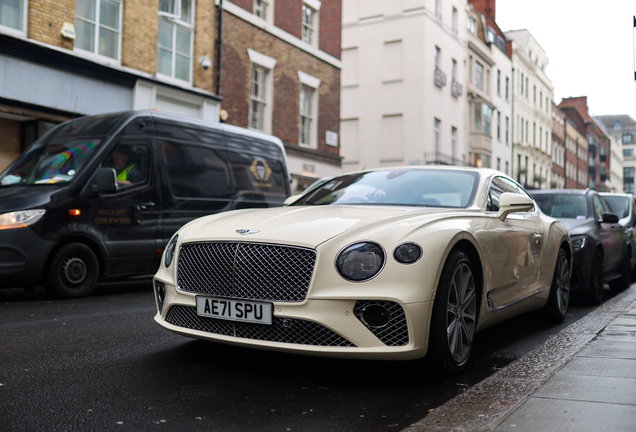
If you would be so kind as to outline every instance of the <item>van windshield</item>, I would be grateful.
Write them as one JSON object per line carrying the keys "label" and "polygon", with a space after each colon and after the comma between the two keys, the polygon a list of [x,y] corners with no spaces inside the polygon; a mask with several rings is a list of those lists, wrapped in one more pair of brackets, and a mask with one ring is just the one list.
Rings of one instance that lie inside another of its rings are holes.
{"label": "van windshield", "polygon": [[17,185],[30,185],[68,183],[80,172],[83,166],[93,153],[100,143],[100,139],[83,138],[65,142],[60,140],[56,143],[43,140],[34,144],[0,175],[0,185],[4,186]]}

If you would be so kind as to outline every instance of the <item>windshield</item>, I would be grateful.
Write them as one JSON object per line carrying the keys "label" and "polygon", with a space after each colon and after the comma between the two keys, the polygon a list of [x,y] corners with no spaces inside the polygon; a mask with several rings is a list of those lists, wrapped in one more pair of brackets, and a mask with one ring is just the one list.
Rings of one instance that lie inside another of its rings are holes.
{"label": "windshield", "polygon": [[629,212],[629,207],[630,199],[627,197],[602,195],[610,206],[611,210],[614,214],[618,215],[621,219],[628,216]]}
{"label": "windshield", "polygon": [[533,197],[543,212],[547,215],[555,218],[588,219],[588,207],[586,195],[572,194],[536,194]]}
{"label": "windshield", "polygon": [[97,139],[77,139],[69,142],[53,143],[44,141],[34,144],[0,175],[0,182],[1,186],[18,185],[29,185],[63,183],[68,183],[76,176],[101,141]]}
{"label": "windshield", "polygon": [[440,207],[463,208],[469,206],[472,202],[478,182],[478,173],[468,171],[406,169],[399,170],[386,170],[348,174],[334,178],[299,199],[293,205],[365,204],[370,205],[408,205],[430,207]]}

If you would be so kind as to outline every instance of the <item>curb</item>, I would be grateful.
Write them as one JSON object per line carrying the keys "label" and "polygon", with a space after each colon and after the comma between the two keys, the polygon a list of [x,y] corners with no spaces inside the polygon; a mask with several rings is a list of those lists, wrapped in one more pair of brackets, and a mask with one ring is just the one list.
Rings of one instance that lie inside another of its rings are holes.
{"label": "curb", "polygon": [[636,286],[635,284],[574,323],[552,336],[529,352],[497,372],[431,412],[423,419],[402,430],[402,432],[422,432],[426,431],[441,432],[458,431],[485,432],[493,429],[568,362],[574,356],[590,342],[610,323],[617,317],[632,308],[632,304],[636,301]]}

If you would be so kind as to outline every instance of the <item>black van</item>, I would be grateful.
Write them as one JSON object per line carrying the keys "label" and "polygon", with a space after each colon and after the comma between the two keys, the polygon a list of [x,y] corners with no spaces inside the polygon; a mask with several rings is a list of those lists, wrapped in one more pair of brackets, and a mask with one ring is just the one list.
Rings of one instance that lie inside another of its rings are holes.
{"label": "black van", "polygon": [[291,191],[285,151],[281,141],[276,137],[232,126],[146,110],[85,117],[66,122],[54,128],[31,146],[0,175],[0,288],[29,287],[43,284],[51,293],[68,298],[85,296],[91,293],[98,281],[122,278],[152,276],[157,270],[163,249],[177,229],[194,218],[233,209],[281,206]]}

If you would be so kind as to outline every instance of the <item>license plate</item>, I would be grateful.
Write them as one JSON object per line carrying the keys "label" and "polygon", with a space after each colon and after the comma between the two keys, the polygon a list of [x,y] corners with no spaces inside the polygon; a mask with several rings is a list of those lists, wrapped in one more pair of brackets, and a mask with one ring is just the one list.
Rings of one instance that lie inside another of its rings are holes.
{"label": "license plate", "polygon": [[197,314],[200,316],[226,320],[264,324],[272,324],[272,303],[266,303],[233,299],[196,296]]}

